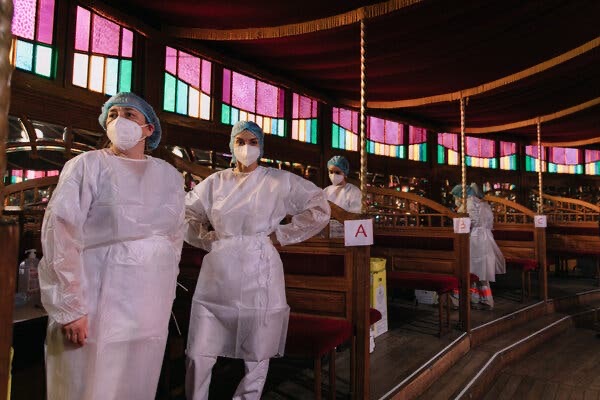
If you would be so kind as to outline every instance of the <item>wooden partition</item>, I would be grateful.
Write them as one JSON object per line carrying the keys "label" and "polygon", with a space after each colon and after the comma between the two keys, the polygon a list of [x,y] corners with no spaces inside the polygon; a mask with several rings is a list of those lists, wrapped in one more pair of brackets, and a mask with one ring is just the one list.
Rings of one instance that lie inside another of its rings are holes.
{"label": "wooden partition", "polygon": [[537,261],[539,276],[539,295],[540,299],[547,300],[547,279],[546,256],[546,228],[536,228],[534,225],[535,212],[515,202],[499,197],[488,195],[483,198],[490,204],[494,215],[494,220],[493,235],[505,258],[518,260],[529,259]]}
{"label": "wooden partition", "polygon": [[431,200],[411,193],[406,193],[393,190],[370,187],[368,191],[368,214],[374,219],[375,241],[371,254],[387,259],[387,271],[405,271],[456,276],[460,285],[460,302],[459,311],[462,330],[469,332],[471,327],[469,300],[470,274],[469,253],[469,234],[455,234],[453,226],[453,218],[462,216]]}

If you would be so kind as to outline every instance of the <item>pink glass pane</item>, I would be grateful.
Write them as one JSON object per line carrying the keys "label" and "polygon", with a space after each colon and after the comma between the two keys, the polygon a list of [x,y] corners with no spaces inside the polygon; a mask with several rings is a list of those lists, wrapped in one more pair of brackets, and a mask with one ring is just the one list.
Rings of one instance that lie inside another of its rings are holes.
{"label": "pink glass pane", "polygon": [[36,14],[36,0],[14,0],[14,11],[12,25],[12,31],[14,35],[33,40],[34,38],[34,30]]}
{"label": "pink glass pane", "polygon": [[426,142],[426,129],[413,126],[409,126],[409,144],[415,144],[422,143]]}
{"label": "pink glass pane", "polygon": [[285,103],[285,91],[279,87],[278,92],[278,107],[277,114],[278,118],[282,118],[284,117]]}
{"label": "pink glass pane", "polygon": [[339,125],[340,109],[335,107],[333,107],[332,112],[333,116],[332,114],[333,123]]}
{"label": "pink glass pane", "polygon": [[465,140],[466,151],[466,155],[471,156],[482,158],[493,158],[495,155],[495,142],[491,140],[483,139],[472,137],[466,137]]}
{"label": "pink glass pane", "polygon": [[90,11],[87,10],[81,7],[77,7],[76,30],[75,45],[75,49],[78,50],[87,52],[89,49],[90,20]]}
{"label": "pink glass pane", "polygon": [[296,119],[300,118],[299,115],[299,105],[300,97],[298,94],[294,93],[293,92],[292,105],[292,118]]}
{"label": "pink glass pane", "polygon": [[98,15],[94,14],[92,22],[92,52],[107,55],[118,56],[119,52],[120,26]]}
{"label": "pink glass pane", "polygon": [[37,40],[40,42],[48,44],[52,44],[53,34],[54,3],[54,0],[41,0],[40,3],[38,23]]}
{"label": "pink glass pane", "polygon": [[255,112],[256,90],[256,80],[241,74],[234,72],[232,74],[231,101],[231,105],[250,112]]}
{"label": "pink glass pane", "polygon": [[[526,154],[534,158],[538,158],[538,150],[537,145],[528,145],[530,146],[526,146],[525,153],[526,151]],[[542,148],[542,155],[541,159],[544,160],[545,158],[545,151],[543,145]]]}
{"label": "pink glass pane", "polygon": [[212,63],[208,61],[202,59],[201,85],[201,89],[204,93],[209,94],[211,93],[211,77]]}
{"label": "pink glass pane", "polygon": [[200,88],[200,58],[184,52],[179,50],[179,54],[178,63],[179,61],[178,75],[180,79],[189,84],[195,88]]}
{"label": "pink glass pane", "polygon": [[278,88],[272,85],[259,81],[257,83],[257,101],[256,112],[261,115],[273,117],[278,117],[279,92]]}
{"label": "pink glass pane", "polygon": [[600,161],[600,150],[585,150],[585,161],[586,163],[590,163],[598,161]]}
{"label": "pink glass pane", "polygon": [[500,142],[500,156],[502,157],[511,155],[516,154],[516,143],[506,142]]}
{"label": "pink glass pane", "polygon": [[442,134],[438,134],[438,143],[449,149],[451,149],[455,151],[458,151],[458,136],[457,134],[449,133],[440,133]]}
{"label": "pink glass pane", "polygon": [[349,131],[356,133],[357,131],[357,124],[358,114],[355,112],[347,109],[343,109],[339,108],[339,125]]}
{"label": "pink glass pane", "polygon": [[383,143],[385,139],[385,121],[382,119],[374,117],[368,117],[368,126],[369,124],[368,135],[369,139],[376,142]]}
{"label": "pink glass pane", "polygon": [[403,143],[403,125],[396,122],[390,121],[386,121],[385,126],[385,143],[387,144],[398,145]]}
{"label": "pink glass pane", "polygon": [[121,55],[123,57],[131,58],[132,57],[133,41],[133,32],[127,29],[123,28],[122,34]]}
{"label": "pink glass pane", "polygon": [[228,104],[231,104],[231,71],[227,69],[223,69],[223,94],[222,92],[223,102],[224,102]]}
{"label": "pink glass pane", "polygon": [[308,97],[294,94],[294,114],[293,118],[299,118],[303,119],[316,118],[316,101]]}
{"label": "pink glass pane", "polygon": [[177,64],[177,50],[174,49],[170,47],[166,47],[166,52],[165,67],[166,71],[176,76],[177,74],[176,68]]}
{"label": "pink glass pane", "polygon": [[579,156],[580,152],[576,149],[572,148],[550,148],[550,162],[557,164],[566,165],[575,165],[580,163]]}

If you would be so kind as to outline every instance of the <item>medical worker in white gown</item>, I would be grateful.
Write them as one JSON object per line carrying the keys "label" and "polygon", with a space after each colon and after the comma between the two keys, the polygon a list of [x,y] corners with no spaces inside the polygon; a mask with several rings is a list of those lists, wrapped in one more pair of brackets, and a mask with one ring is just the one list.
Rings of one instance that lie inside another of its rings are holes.
{"label": "medical worker in white gown", "polygon": [[46,210],[42,230],[43,257],[39,265],[39,277],[43,304],[49,315],[46,343],[47,398],[51,400],[154,400],[162,363],[183,240],[184,216],[183,178],[177,170],[162,160],[144,155],[144,148],[157,148],[161,134],[160,123],[152,107],[141,98],[131,93],[119,93],[105,102],[99,119],[112,143],[110,148],[86,152],[66,162]]}
{"label": "medical worker in white gown", "polygon": [[348,160],[342,156],[336,155],[331,158],[327,164],[329,178],[332,184],[324,189],[327,200],[328,200],[349,212],[356,213],[360,213],[362,206],[362,195],[360,189],[347,181],[350,167]]}
{"label": "medical worker in white gown", "polygon": [[[467,189],[467,205],[466,210],[471,220],[470,245],[470,272],[478,276],[479,280],[478,284],[473,286],[471,292],[471,302],[482,306],[487,309],[493,309],[494,304],[492,292],[489,282],[495,282],[495,275],[506,273],[505,259],[494,239],[492,231],[494,218],[492,210],[489,204],[483,200],[484,194],[474,182]],[[451,192],[454,197],[459,212],[464,212],[462,205],[462,185],[456,185]]]}
{"label": "medical worker in white gown", "polygon": [[[274,237],[282,245],[301,242],[320,232],[329,221],[330,209],[322,191],[312,183],[287,171],[259,166],[258,161],[263,152],[264,134],[255,122],[240,121],[232,127],[230,146],[236,167],[215,173],[197,185],[186,197],[186,220],[188,224],[185,241],[209,251],[203,261],[193,300],[187,348],[186,392],[188,400],[207,400],[212,368],[218,356],[241,359],[245,361],[246,374],[235,392],[234,399],[259,399],[265,382],[270,358],[283,355],[287,330],[289,308],[286,301],[282,263],[270,237]],[[279,225],[286,215],[292,215],[291,223]]]}

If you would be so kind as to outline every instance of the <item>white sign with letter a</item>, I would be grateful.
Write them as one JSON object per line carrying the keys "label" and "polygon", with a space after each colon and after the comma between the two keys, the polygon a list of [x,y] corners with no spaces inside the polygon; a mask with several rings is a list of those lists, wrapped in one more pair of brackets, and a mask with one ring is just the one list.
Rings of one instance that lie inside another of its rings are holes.
{"label": "white sign with letter a", "polygon": [[547,216],[543,215],[535,215],[534,219],[534,223],[536,228],[546,228],[547,226]]}
{"label": "white sign with letter a", "polygon": [[454,232],[457,233],[469,233],[470,231],[471,222],[470,218],[466,217],[461,217],[463,218],[453,218],[453,222]]}
{"label": "white sign with letter a", "polygon": [[345,246],[367,246],[373,244],[373,226],[372,219],[366,219],[364,220],[348,220],[344,221],[345,242]]}

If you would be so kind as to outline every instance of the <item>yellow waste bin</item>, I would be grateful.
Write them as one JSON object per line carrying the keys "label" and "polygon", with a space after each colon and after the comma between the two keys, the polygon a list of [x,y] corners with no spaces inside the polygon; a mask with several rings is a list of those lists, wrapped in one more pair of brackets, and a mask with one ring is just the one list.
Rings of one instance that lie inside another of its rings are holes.
{"label": "yellow waste bin", "polygon": [[382,258],[370,258],[370,279],[371,283],[370,300],[371,307],[375,308],[382,313],[382,319],[371,327],[374,338],[388,331],[387,308],[386,281],[386,259]]}

